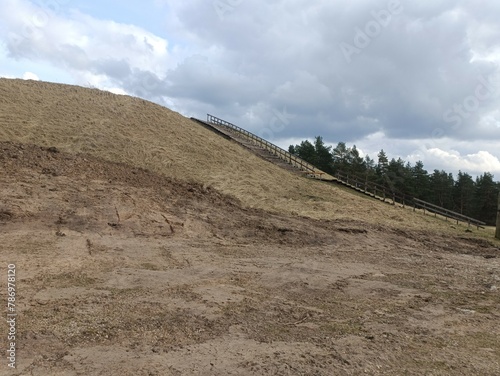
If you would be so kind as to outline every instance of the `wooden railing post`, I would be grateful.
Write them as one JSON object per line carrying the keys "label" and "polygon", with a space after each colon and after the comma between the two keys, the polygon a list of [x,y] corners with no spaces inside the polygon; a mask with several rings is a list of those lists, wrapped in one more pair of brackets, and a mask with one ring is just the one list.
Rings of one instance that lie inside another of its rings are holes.
{"label": "wooden railing post", "polygon": [[498,201],[497,217],[496,226],[496,233],[495,237],[498,239],[500,239],[500,194],[499,192]]}

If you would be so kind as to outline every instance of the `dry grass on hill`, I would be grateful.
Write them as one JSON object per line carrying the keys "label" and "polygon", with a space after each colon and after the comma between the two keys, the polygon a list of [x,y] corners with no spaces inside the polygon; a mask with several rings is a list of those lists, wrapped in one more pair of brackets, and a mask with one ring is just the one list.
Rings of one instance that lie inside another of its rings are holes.
{"label": "dry grass on hill", "polygon": [[391,207],[352,193],[336,186],[306,179],[283,170],[257,157],[233,142],[224,139],[179,114],[161,106],[139,99],[81,87],[31,81],[0,79],[0,141],[10,141],[57,147],[65,151],[87,153],[112,161],[121,162],[140,167],[171,177],[203,183],[240,199],[243,205],[284,213],[292,213],[315,218],[330,219],[349,218],[390,225],[420,228],[436,227],[442,230],[448,229],[449,225],[421,215],[415,216],[407,210]]}

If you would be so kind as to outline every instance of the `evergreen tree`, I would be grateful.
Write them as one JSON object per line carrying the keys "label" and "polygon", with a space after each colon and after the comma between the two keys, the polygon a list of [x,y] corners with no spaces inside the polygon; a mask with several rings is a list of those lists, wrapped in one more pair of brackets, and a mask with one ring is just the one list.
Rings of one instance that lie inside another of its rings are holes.
{"label": "evergreen tree", "polygon": [[413,167],[412,167],[410,162],[407,162],[404,167],[403,174],[404,185],[404,189],[403,192],[407,195],[413,197],[415,196],[415,191],[413,181]]}
{"label": "evergreen tree", "polygon": [[431,197],[433,203],[442,207],[449,209],[453,209],[453,192],[454,182],[452,174],[448,174],[444,171],[434,170],[434,172],[430,179],[432,189],[432,193]]}
{"label": "evergreen tree", "polygon": [[454,192],[454,210],[460,213],[465,215],[470,216],[474,215],[474,209],[473,205],[475,189],[475,185],[474,181],[470,175],[466,173],[459,172],[455,183]]}
{"label": "evergreen tree", "polygon": [[350,168],[349,161],[349,150],[344,142],[339,142],[336,147],[332,151],[332,157],[333,161],[334,171],[335,172],[349,173]]}
{"label": "evergreen tree", "polygon": [[376,169],[376,165],[374,160],[367,155],[366,155],[364,159],[365,171],[365,180],[369,182],[375,183],[377,180]]}
{"label": "evergreen tree", "polygon": [[424,169],[424,165],[422,161],[417,161],[415,165],[412,170],[412,181],[414,196],[419,199],[428,201],[430,194],[430,179],[427,170]]}
{"label": "evergreen tree", "polygon": [[353,147],[348,149],[348,159],[350,166],[350,173],[351,173],[357,176],[362,177],[366,171],[366,167],[364,159],[361,157],[357,148],[355,144]]}
{"label": "evergreen tree", "polygon": [[317,162],[315,166],[321,170],[328,173],[333,173],[333,158],[331,152],[331,146],[326,147],[321,136],[316,136],[314,145]]}
{"label": "evergreen tree", "polygon": [[375,171],[375,161],[368,155],[366,155],[364,159],[364,161],[366,169]]}
{"label": "evergreen tree", "polygon": [[400,157],[396,161],[393,157],[388,165],[387,172],[387,177],[386,181],[391,190],[399,193],[403,193],[406,191],[405,180],[405,174],[406,176],[404,162]]}
{"label": "evergreen tree", "polygon": [[316,167],[317,161],[318,163],[316,154],[315,147],[310,141],[306,140],[302,141],[300,145],[292,146],[292,144],[289,148],[289,151],[292,150],[294,155],[295,155],[309,163],[310,163]]}
{"label": "evergreen tree", "polygon": [[331,153],[331,146],[326,147],[321,136],[317,136],[313,145],[309,140],[302,141],[300,145],[290,145],[288,150],[291,153],[301,158],[319,169],[328,173],[333,173],[333,161]]}
{"label": "evergreen tree", "polygon": [[493,180],[493,175],[489,173],[485,173],[476,179],[476,188],[474,198],[474,218],[478,219],[492,225],[496,224],[496,219],[498,196],[498,184],[495,184]]}
{"label": "evergreen tree", "polygon": [[378,179],[378,183],[384,185],[388,185],[386,184],[389,161],[387,156],[384,150],[383,149],[377,154],[378,160],[376,168],[376,172]]}

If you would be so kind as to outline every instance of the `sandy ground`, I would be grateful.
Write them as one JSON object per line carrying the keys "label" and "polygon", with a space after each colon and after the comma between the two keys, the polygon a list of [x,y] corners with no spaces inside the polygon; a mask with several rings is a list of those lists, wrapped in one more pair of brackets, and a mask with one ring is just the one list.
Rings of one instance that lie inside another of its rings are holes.
{"label": "sandy ground", "polygon": [[[411,229],[365,221],[340,219],[321,220],[245,207],[238,199],[228,196],[207,185],[179,181],[122,164],[115,164],[87,155],[71,155],[54,149],[0,142],[0,192],[1,300],[6,301],[7,263],[17,264],[18,339],[17,370],[8,370],[6,358],[0,362],[1,375],[453,375],[500,375],[500,272],[499,245],[462,231],[450,236],[433,230]],[[5,351],[7,324],[2,319],[0,348]]]}

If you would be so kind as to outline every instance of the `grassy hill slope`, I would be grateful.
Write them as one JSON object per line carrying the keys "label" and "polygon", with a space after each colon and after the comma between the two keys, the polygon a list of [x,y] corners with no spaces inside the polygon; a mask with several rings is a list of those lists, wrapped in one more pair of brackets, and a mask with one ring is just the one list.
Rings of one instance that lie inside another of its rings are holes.
{"label": "grassy hill slope", "polygon": [[408,210],[397,208],[368,199],[341,188],[294,175],[262,160],[233,142],[224,139],[177,113],[163,107],[141,99],[113,94],[95,89],[33,81],[0,79],[0,140],[36,144],[42,146],[54,146],[72,153],[86,153],[117,162],[123,162],[179,179],[200,182],[237,197],[246,206],[325,219],[361,219],[369,222],[425,228],[431,223],[431,227],[449,228],[446,224],[428,217],[413,214]]}

